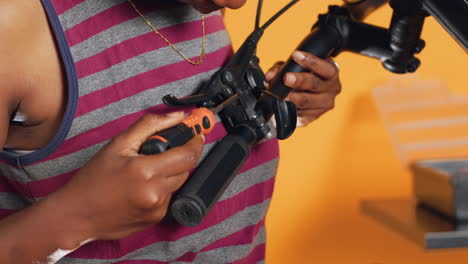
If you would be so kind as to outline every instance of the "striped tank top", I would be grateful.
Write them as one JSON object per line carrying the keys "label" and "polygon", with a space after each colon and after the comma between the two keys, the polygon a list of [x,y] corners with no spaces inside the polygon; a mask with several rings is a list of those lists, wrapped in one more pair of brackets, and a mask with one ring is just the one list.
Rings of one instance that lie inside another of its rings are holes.
{"label": "striped tank top", "polygon": [[[206,58],[204,63],[198,66],[191,65],[179,56],[158,36],[146,25],[126,0],[41,0],[56,39],[67,81],[67,107],[60,129],[48,145],[29,154],[21,154],[6,150],[0,152],[0,217],[5,217],[18,211],[47,196],[62,186],[113,137],[124,130],[146,113],[164,114],[175,111],[189,111],[189,108],[171,108],[162,104],[161,97],[169,93],[179,97],[196,93],[201,85],[228,60],[233,51],[220,12],[214,12],[206,16]],[[264,218],[271,197],[278,158],[278,142],[272,139],[255,146],[249,159],[239,173],[202,223],[194,228],[185,227],[173,222],[162,222],[121,240],[89,242],[65,257],[57,263],[123,263],[130,264],[183,263],[260,263],[264,262],[265,242]],[[187,56],[196,60],[199,54],[202,32],[200,13],[189,6],[172,1],[138,0],[136,4],[154,25]],[[221,123],[217,123],[213,133],[206,137],[205,155],[214,144],[226,134]]]}

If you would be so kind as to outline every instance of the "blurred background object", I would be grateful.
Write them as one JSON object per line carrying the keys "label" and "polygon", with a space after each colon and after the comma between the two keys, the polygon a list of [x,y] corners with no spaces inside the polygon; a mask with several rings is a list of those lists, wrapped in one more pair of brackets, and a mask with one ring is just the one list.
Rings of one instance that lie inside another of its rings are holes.
{"label": "blurred background object", "polygon": [[[369,198],[408,197],[412,195],[411,175],[408,169],[402,166],[389,138],[372,96],[372,88],[387,83],[394,75],[386,71],[378,61],[353,54],[343,53],[336,59],[341,65],[340,77],[343,84],[343,92],[338,98],[335,109],[304,129],[300,129],[289,139],[281,143],[281,158],[273,201],[267,218],[268,238],[266,262],[270,264],[281,263],[367,263],[371,264],[384,263],[412,264],[417,263],[465,263],[468,256],[468,249],[437,250],[428,252],[377,222],[360,214],[359,201]],[[441,79],[452,94],[468,94],[466,79],[468,72],[466,52],[432,18],[427,18],[421,37],[427,41],[426,49],[419,55],[422,63],[417,75],[422,79]],[[328,4],[341,4],[341,1],[302,1],[266,32],[258,51],[262,66],[265,71],[277,61],[287,59],[297,45],[309,32],[319,13],[326,12]],[[246,8],[226,12],[226,22],[236,49],[253,27],[253,20],[257,1],[247,1]],[[373,13],[366,21],[388,28],[391,16],[391,9],[387,6]],[[288,0],[265,1],[264,18],[269,16],[286,4]]]}
{"label": "blurred background object", "polygon": [[416,75],[394,78],[386,84],[376,87],[373,91],[373,96],[390,137],[393,145],[403,165],[407,166],[416,160],[440,158],[459,158],[468,155],[468,94],[462,95],[452,93],[441,81],[427,80],[420,80]]}
{"label": "blurred background object", "polygon": [[373,92],[375,101],[390,137],[394,149],[398,155],[404,168],[410,168],[412,172],[412,183],[414,194],[409,197],[403,197],[399,199],[367,200],[362,203],[362,209],[364,213],[384,223],[392,229],[400,232],[403,236],[416,242],[422,247],[427,249],[436,248],[468,247],[468,234],[466,230],[466,220],[468,220],[468,178],[466,172],[468,164],[468,96],[453,94],[439,81],[418,80],[415,76],[394,78],[386,84],[375,88]]}

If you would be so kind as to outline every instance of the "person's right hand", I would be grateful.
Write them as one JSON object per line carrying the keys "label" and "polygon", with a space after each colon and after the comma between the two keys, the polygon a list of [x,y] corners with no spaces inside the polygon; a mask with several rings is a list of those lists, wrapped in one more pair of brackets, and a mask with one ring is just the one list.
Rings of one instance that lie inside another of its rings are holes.
{"label": "person's right hand", "polygon": [[66,206],[71,206],[76,211],[76,215],[84,224],[87,239],[111,240],[124,238],[132,234],[160,221],[165,216],[171,196],[186,180],[189,174],[189,170],[195,167],[203,149],[203,140],[201,136],[197,136],[185,145],[171,149],[164,153],[146,156],[138,154],[139,149],[143,142],[155,132],[180,123],[183,117],[183,113],[177,113],[170,116],[146,115],[126,131],[115,138],[100,151],[57,193],[55,198],[67,201]]}

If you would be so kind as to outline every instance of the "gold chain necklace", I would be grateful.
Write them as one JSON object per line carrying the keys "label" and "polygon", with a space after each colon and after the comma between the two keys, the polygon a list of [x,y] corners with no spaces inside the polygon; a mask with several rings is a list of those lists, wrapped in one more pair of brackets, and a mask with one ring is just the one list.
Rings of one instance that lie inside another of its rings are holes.
{"label": "gold chain necklace", "polygon": [[132,0],[128,0],[128,1],[136,12],[151,29],[159,36],[180,56],[185,60],[191,64],[194,65],[199,65],[203,63],[205,56],[205,44],[206,40],[205,39],[206,32],[205,27],[205,17],[203,14],[201,15],[202,19],[202,48],[200,56],[199,54],[199,59],[195,62],[191,60],[186,56],[178,49],[163,35],[154,27],[151,23],[140,11],[133,2]]}

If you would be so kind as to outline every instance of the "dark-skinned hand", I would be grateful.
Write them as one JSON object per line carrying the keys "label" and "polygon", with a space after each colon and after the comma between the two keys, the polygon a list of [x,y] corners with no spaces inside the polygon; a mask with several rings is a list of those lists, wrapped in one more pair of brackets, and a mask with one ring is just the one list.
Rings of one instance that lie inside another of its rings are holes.
{"label": "dark-skinned hand", "polygon": [[175,113],[170,116],[146,115],[126,131],[116,137],[102,149],[62,188],[55,195],[68,202],[68,206],[75,206],[75,218],[84,221],[88,238],[107,240],[121,239],[158,222],[165,216],[172,194],[183,185],[189,174],[189,170],[195,167],[203,149],[203,140],[201,136],[197,136],[186,144],[169,150],[163,153],[145,156],[138,153],[140,147],[145,140],[156,132],[179,123],[183,117],[183,113]]}
{"label": "dark-skinned hand", "polygon": [[[339,80],[337,65],[330,61],[321,59],[309,53],[297,51],[292,55],[295,62],[308,71],[303,73],[287,73],[284,77],[283,81],[285,85],[293,89],[289,94],[287,99],[296,105],[298,112],[298,126],[305,126],[318,118],[330,110],[334,108],[335,102],[335,98],[341,91],[341,84]],[[278,72],[283,62],[277,62],[269,71],[266,75],[267,82],[270,82]]]}

